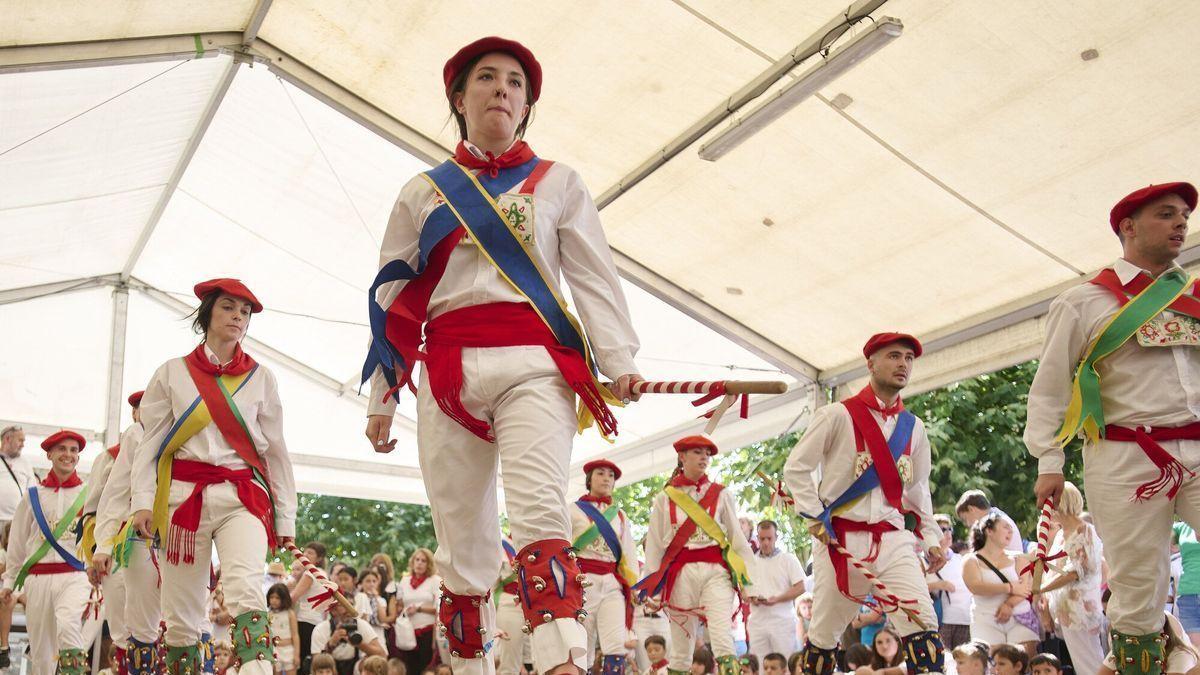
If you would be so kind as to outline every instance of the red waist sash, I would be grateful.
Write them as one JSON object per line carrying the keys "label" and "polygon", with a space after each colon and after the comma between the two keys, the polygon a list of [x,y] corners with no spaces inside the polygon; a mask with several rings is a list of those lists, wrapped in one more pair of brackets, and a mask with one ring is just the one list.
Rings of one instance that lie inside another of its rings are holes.
{"label": "red waist sash", "polygon": [[[867,556],[863,558],[861,562],[874,562],[878,557],[883,533],[901,530],[887,521],[875,523],[869,523],[834,517],[832,523],[835,535],[842,546],[846,546],[846,535],[850,533],[867,533],[871,535],[871,541]],[[857,602],[864,602],[866,598],[857,598],[850,591],[848,576],[849,563],[847,557],[831,546],[827,546],[839,591],[846,597]]]}
{"label": "red waist sash", "polygon": [[[463,407],[460,396],[463,384],[462,349],[519,346],[544,346],[567,383],[602,426],[613,417],[597,388],[585,361],[576,351],[561,345],[529,303],[490,303],[462,308],[441,314],[427,323],[425,329],[426,351],[425,359],[429,375],[430,390],[441,410],[449,417],[475,435],[489,442],[494,442],[494,436],[488,423],[475,417]],[[616,431],[614,421],[609,432]]]}
{"label": "red waist sash", "polygon": [[172,480],[194,483],[193,491],[176,509],[170,520],[166,552],[167,560],[172,564],[179,564],[181,552],[184,564],[195,563],[195,540],[203,508],[203,493],[207,486],[227,482],[233,483],[239,500],[263,524],[267,534],[269,549],[275,549],[276,543],[270,496],[255,482],[253,469],[234,470],[193,460],[174,459],[172,469]]}
{"label": "red waist sash", "polygon": [[631,590],[626,580],[617,572],[617,562],[579,557],[577,562],[581,571],[586,574],[605,575],[611,575],[617,580],[625,601],[625,614],[626,628],[631,630],[633,618],[631,596]]}
{"label": "red waist sash", "polygon": [[31,566],[28,573],[31,576],[50,575],[80,572],[67,563],[62,562],[56,563],[37,563]]}
{"label": "red waist sash", "polygon": [[1167,498],[1173,500],[1183,483],[1185,473],[1194,478],[1194,473],[1182,465],[1160,445],[1158,441],[1187,440],[1200,440],[1200,421],[1180,427],[1130,428],[1113,425],[1105,426],[1105,440],[1137,443],[1144,453],[1160,470],[1159,478],[1137,487],[1132,501],[1146,501],[1165,488],[1168,488]]}
{"label": "red waist sash", "polygon": [[662,594],[662,600],[664,604],[669,603],[673,587],[684,565],[690,563],[712,563],[727,567],[720,546],[711,546],[702,548],[684,548],[676,555],[667,571]]}

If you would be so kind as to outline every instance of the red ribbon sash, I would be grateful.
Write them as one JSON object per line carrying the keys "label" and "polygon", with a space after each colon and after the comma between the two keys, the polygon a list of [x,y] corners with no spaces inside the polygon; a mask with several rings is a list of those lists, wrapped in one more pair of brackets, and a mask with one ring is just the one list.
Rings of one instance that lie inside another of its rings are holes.
{"label": "red ribbon sash", "polygon": [[181,557],[184,564],[193,564],[195,560],[195,540],[203,508],[203,495],[205,487],[229,481],[234,484],[238,498],[251,514],[261,521],[266,530],[269,549],[276,548],[271,498],[256,482],[253,471],[249,469],[234,470],[201,462],[179,459],[174,459],[172,466],[172,479],[195,484],[192,492],[176,509],[170,520],[166,553],[168,562],[179,565]]}
{"label": "red ribbon sash", "polygon": [[[401,374],[396,386],[384,394],[383,401],[393,395],[396,390],[407,385],[416,394],[412,376],[416,361],[425,359],[425,355],[420,349],[422,342],[421,329],[428,316],[428,307],[432,294],[443,276],[451,255],[466,233],[465,227],[460,226],[442,239],[431,251],[421,274],[404,285],[389,307],[385,332],[388,339],[401,352],[408,370]],[[519,194],[532,195],[537,185],[552,165],[552,161],[542,159],[523,183]],[[469,168],[486,169],[488,165],[473,157],[460,143],[460,150],[475,163],[463,158],[455,160]],[[533,158],[529,150],[529,156],[513,165],[518,165]]]}
{"label": "red ribbon sash", "polygon": [[[697,524],[689,518],[679,527],[664,554],[658,570],[638,584],[651,592],[665,579],[661,600],[665,603],[669,600],[672,587],[681,567],[688,562],[714,562],[725,565],[719,545],[702,549],[687,549],[686,544],[697,528]],[[719,495],[724,488],[721,484],[713,483],[697,504],[711,513],[715,511]],[[700,555],[712,555],[698,553],[698,551],[716,551],[716,558],[711,560],[695,558]]]}
{"label": "red ribbon sash", "polygon": [[1160,441],[1183,440],[1200,440],[1200,422],[1178,427],[1162,427],[1147,429],[1140,427],[1134,429],[1108,424],[1105,429],[1105,438],[1110,441],[1136,442],[1146,455],[1160,470],[1159,478],[1138,487],[1132,500],[1139,502],[1148,500],[1166,488],[1168,499],[1174,499],[1182,485],[1185,473],[1193,477],[1195,473],[1185,467],[1157,442]]}
{"label": "red ribbon sash", "polygon": [[903,485],[898,470],[880,426],[872,415],[867,405],[856,397],[842,401],[850,415],[856,435],[862,438],[870,454],[880,482],[880,486],[889,504],[903,513],[902,499]]}

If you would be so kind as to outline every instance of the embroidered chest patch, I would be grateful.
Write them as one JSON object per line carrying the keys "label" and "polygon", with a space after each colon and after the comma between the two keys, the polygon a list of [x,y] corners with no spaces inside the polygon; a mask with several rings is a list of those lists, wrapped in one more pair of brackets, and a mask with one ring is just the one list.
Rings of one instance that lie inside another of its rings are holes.
{"label": "embroidered chest patch", "polygon": [[[899,476],[904,484],[910,484],[912,480],[912,462],[910,456],[906,454],[900,457],[896,463]],[[856,452],[854,475],[856,478],[862,475],[873,463],[870,453],[865,451]]]}
{"label": "embroidered chest patch", "polygon": [[1141,346],[1146,347],[1200,346],[1200,321],[1185,315],[1178,315],[1170,311],[1165,311],[1141,326],[1137,333],[1138,342]]}
{"label": "embroidered chest patch", "polygon": [[497,204],[509,229],[522,245],[527,247],[533,245],[535,241],[534,230],[534,204],[533,195],[527,194],[504,193],[497,200]]}

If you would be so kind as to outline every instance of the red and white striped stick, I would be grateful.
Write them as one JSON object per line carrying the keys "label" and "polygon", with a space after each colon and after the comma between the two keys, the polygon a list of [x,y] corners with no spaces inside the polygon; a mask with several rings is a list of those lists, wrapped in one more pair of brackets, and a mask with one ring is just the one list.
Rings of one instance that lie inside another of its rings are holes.
{"label": "red and white striped stick", "polygon": [[632,392],[639,394],[688,394],[693,395],[714,394],[781,394],[787,392],[787,383],[782,381],[731,381],[640,381],[631,385]]}
{"label": "red and white striped stick", "polygon": [[1037,540],[1036,557],[1033,565],[1031,594],[1036,594],[1040,592],[1042,578],[1048,562],[1049,536],[1052,512],[1055,507],[1052,498],[1048,498],[1042,503],[1037,530]]}
{"label": "red and white striped stick", "polygon": [[926,631],[931,629],[921,620],[918,612],[911,607],[907,606],[916,603],[912,600],[903,600],[891,592],[867,567],[851,554],[837,541],[830,539],[826,544],[833,548],[864,576],[875,589],[873,595],[880,604],[880,608],[885,614],[888,610],[884,606],[890,606],[897,610],[904,612],[908,619]]}
{"label": "red and white striped stick", "polygon": [[340,593],[335,583],[328,578],[321,569],[315,566],[290,540],[283,545],[314,579],[330,592],[336,601],[353,614],[357,614],[357,609],[345,596]]}

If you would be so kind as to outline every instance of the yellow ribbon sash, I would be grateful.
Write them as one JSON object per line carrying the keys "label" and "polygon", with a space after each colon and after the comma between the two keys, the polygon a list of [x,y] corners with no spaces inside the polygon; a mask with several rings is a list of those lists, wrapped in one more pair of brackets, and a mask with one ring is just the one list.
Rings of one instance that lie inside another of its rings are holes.
{"label": "yellow ribbon sash", "polygon": [[670,500],[679,508],[708,536],[721,548],[722,554],[731,573],[731,579],[735,588],[751,585],[745,561],[732,548],[729,540],[721,528],[704,508],[688,495],[674,486],[667,485],[664,490]]}
{"label": "yellow ribbon sash", "polygon": [[[173,454],[187,441],[213,421],[210,411],[201,396],[197,396],[191,405],[175,423],[159,448],[157,460],[157,482],[154,502],[153,521],[154,530],[160,538],[164,538],[168,528],[168,519],[169,497],[172,474]],[[223,375],[218,378],[227,390],[235,392],[254,371],[254,369],[240,375]]]}

